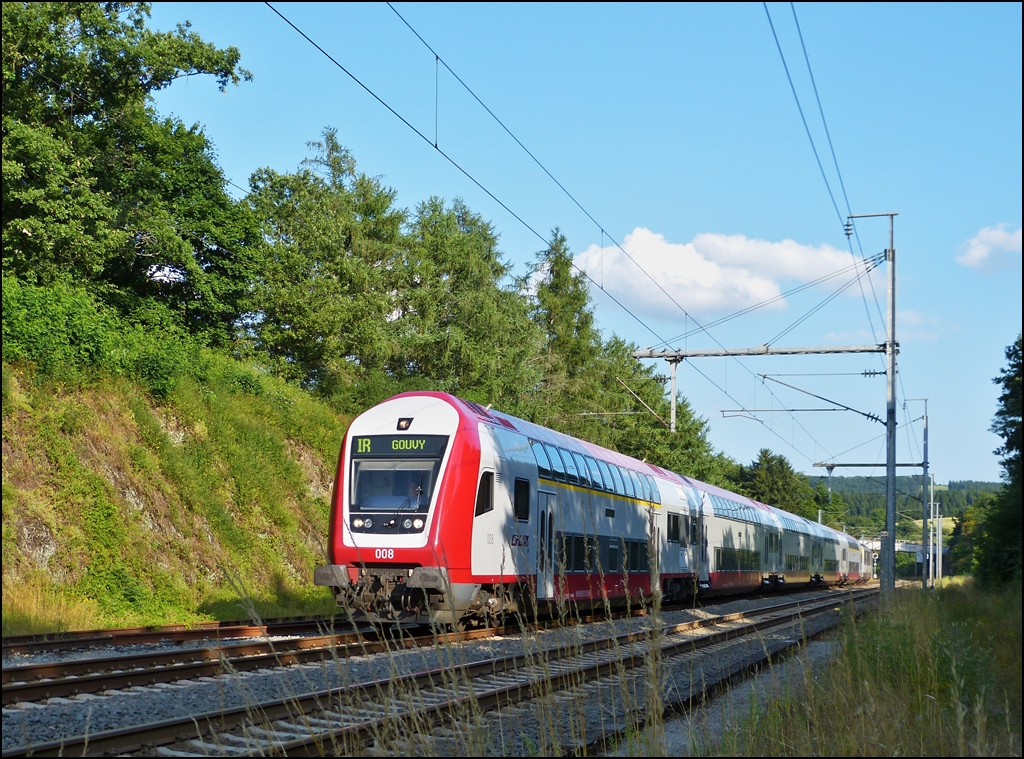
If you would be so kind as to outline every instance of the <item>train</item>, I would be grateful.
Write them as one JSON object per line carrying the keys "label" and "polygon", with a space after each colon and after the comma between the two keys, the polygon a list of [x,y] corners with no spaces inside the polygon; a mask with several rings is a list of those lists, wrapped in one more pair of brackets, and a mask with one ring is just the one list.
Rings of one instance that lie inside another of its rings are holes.
{"label": "train", "polygon": [[314,584],[330,588],[338,604],[355,617],[375,624],[442,625],[458,629],[558,607],[587,611],[597,607],[649,603],[659,588],[665,601],[758,590],[862,583],[872,577],[873,557],[870,548],[850,535],[752,499],[443,392],[407,392],[380,403],[353,420],[343,439],[331,502],[326,565],[314,567]]}

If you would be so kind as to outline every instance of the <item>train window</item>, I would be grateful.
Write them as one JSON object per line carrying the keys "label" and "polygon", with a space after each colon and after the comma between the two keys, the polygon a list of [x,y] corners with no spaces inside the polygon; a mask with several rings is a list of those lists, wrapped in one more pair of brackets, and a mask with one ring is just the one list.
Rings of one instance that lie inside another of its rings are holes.
{"label": "train window", "polygon": [[542,444],[535,441],[531,441],[531,445],[538,467],[538,472],[540,477],[548,478],[552,478],[552,473],[547,455]]}
{"label": "train window", "polygon": [[651,490],[652,498],[653,502],[659,504],[661,503],[660,492],[656,481],[651,475],[645,475]]}
{"label": "train window", "polygon": [[628,571],[633,572],[646,572],[649,568],[649,563],[647,553],[647,543],[639,541],[626,541],[627,554],[626,558]]}
{"label": "train window", "polygon": [[583,457],[573,451],[572,456],[579,474],[581,484],[586,487],[591,487],[591,481],[586,463]]}
{"label": "train window", "polygon": [[643,482],[640,481],[640,475],[631,469],[629,471],[631,480],[633,480],[633,495],[638,498],[648,501],[647,495],[644,491]]}
{"label": "train window", "polygon": [[606,571],[612,573],[621,573],[622,567],[620,556],[621,540],[618,536],[613,536],[608,540],[607,549],[607,554]]}
{"label": "train window", "polygon": [[595,489],[601,490],[605,489],[602,475],[598,466],[597,462],[594,458],[587,456],[585,458],[590,474],[592,484]]}
{"label": "train window", "polygon": [[587,553],[587,571],[596,573],[601,571],[602,567],[600,567],[598,548],[598,539],[595,537],[589,537],[586,539]]}
{"label": "train window", "polygon": [[623,483],[623,473],[618,471],[618,467],[613,464],[606,464],[606,465],[611,473],[611,486],[619,496],[626,496],[626,487]]}
{"label": "train window", "polygon": [[574,462],[571,453],[563,449],[557,449],[561,455],[566,471],[567,479],[570,484],[580,484],[580,479]]}
{"label": "train window", "polygon": [[623,477],[627,492],[627,494],[635,498],[643,498],[642,491],[639,487],[639,482],[634,471],[623,468]]}
{"label": "train window", "polygon": [[556,553],[556,572],[563,574],[571,569],[572,563],[572,550],[573,546],[571,537],[559,532],[556,535],[555,549]]}
{"label": "train window", "polygon": [[638,473],[634,473],[640,484],[644,499],[650,502],[653,502],[653,496],[651,492],[649,481],[645,475]]}
{"label": "train window", "polygon": [[516,478],[514,485],[514,515],[516,520],[521,521],[529,521],[530,515],[530,484],[528,480]]}
{"label": "train window", "polygon": [[434,459],[408,460],[397,460],[354,459],[352,463],[351,507],[353,511],[426,511],[429,507],[440,462]]}
{"label": "train window", "polygon": [[553,446],[544,443],[544,449],[547,453],[550,461],[553,479],[560,481],[566,481],[566,475],[563,463],[557,449]]}
{"label": "train window", "polygon": [[491,511],[493,508],[493,491],[494,473],[487,471],[482,474],[479,485],[476,503],[475,517]]}
{"label": "train window", "polygon": [[633,488],[633,481],[630,477],[630,470],[623,467],[616,467],[623,476],[623,487],[626,491],[626,495],[636,499],[636,492]]}
{"label": "train window", "polygon": [[583,536],[577,535],[573,537],[573,553],[572,570],[578,572],[586,571],[587,567],[586,548],[586,542]]}
{"label": "train window", "polygon": [[599,459],[597,462],[605,483],[605,487],[608,492],[615,492],[615,487],[612,472],[607,463]]}
{"label": "train window", "polygon": [[680,543],[680,518],[678,514],[669,513],[667,516],[667,542]]}
{"label": "train window", "polygon": [[634,487],[637,497],[647,501],[651,501],[649,490],[645,478],[635,471],[630,471],[631,477],[634,483]]}

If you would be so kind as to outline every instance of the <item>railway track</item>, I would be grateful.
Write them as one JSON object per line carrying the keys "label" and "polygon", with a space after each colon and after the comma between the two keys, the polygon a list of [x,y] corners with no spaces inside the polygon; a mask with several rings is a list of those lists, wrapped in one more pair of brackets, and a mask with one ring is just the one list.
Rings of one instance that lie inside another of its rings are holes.
{"label": "railway track", "polygon": [[[365,629],[360,631],[282,640],[230,644],[222,643],[206,647],[83,658],[65,661],[8,666],[3,669],[0,697],[3,706],[19,703],[175,682],[191,679],[377,653],[398,648],[430,646],[438,641],[434,634],[383,638],[377,630]],[[57,640],[43,636],[18,636],[5,641],[11,650],[23,653],[96,647],[109,647],[218,638],[266,637],[322,631],[325,625],[343,626],[337,622],[316,618],[273,620],[259,626],[240,623],[208,623],[200,627],[188,628],[179,625],[86,631],[66,634]],[[445,640],[452,643],[474,640],[509,632],[510,628],[484,628],[446,635]],[[605,615],[587,615],[571,623],[594,622]],[[639,611],[614,613],[613,618],[636,615]],[[537,620],[536,629],[548,627],[550,620]]]}
{"label": "railway track", "polygon": [[171,756],[248,755],[315,755],[362,752],[371,747],[374,752],[410,754],[409,736],[425,736],[428,741],[459,741],[460,731],[450,727],[476,724],[488,713],[516,715],[516,703],[542,696],[592,687],[597,680],[619,677],[660,660],[666,666],[679,657],[694,657],[706,652],[720,657],[725,647],[760,639],[772,630],[835,611],[840,603],[860,603],[875,597],[878,589],[863,589],[837,597],[783,603],[753,611],[718,616],[637,633],[628,633],[575,645],[544,649],[467,664],[456,664],[428,671],[299,695],[282,700],[251,704],[246,707],[122,729],[3,751],[3,757],[42,755],[95,755],[125,753]]}
{"label": "railway track", "polygon": [[30,655],[48,651],[74,650],[95,647],[138,645],[172,642],[179,643],[192,641],[281,636],[354,629],[349,620],[310,617],[264,621],[261,625],[242,621],[201,623],[193,626],[175,625],[94,630],[38,635],[8,636],[3,638],[2,651],[4,656],[16,654]]}
{"label": "railway track", "polygon": [[[181,650],[112,656],[4,668],[2,674],[2,702],[4,706],[15,703],[123,689],[233,673],[379,653],[401,649],[435,645],[440,637],[436,635],[384,637],[377,633],[358,632],[270,642],[246,643]],[[500,627],[440,635],[446,643],[470,641],[504,633]]]}

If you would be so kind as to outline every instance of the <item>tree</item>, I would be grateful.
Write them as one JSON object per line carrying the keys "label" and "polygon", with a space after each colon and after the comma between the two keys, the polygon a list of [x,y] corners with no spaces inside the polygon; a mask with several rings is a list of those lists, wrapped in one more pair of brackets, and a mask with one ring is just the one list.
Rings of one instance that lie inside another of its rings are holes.
{"label": "tree", "polygon": [[492,225],[457,199],[449,206],[436,196],[419,205],[409,226],[400,271],[401,276],[392,327],[398,349],[387,365],[390,374],[401,387],[425,386],[457,393],[484,404],[494,404],[515,414],[520,411],[525,397],[532,392],[540,378],[536,360],[540,333],[530,320],[526,302],[507,279],[510,271],[498,247],[498,237]]}
{"label": "tree", "polygon": [[383,363],[394,351],[387,334],[387,318],[396,305],[390,274],[394,269],[404,213],[393,207],[394,191],[357,172],[355,161],[338,141],[335,130],[327,128],[320,142],[309,143],[314,153],[295,173],[281,174],[268,168],[253,174],[249,199],[254,214],[262,221],[264,243],[260,252],[259,274],[254,279],[254,311],[246,317],[257,347],[265,351],[280,374],[328,394],[342,381],[350,382],[367,368]]}
{"label": "tree", "polygon": [[224,192],[224,180],[201,129],[156,116],[151,95],[180,77],[212,74],[221,89],[251,76],[237,65],[240,57],[236,48],[219,49],[203,41],[184,24],[168,34],[147,30],[148,3],[3,3],[3,269],[40,286],[61,277],[88,285],[124,311],[133,311],[147,299],[158,299],[180,314],[184,324],[218,342],[231,338],[251,272],[249,250],[256,237],[251,218]]}
{"label": "tree", "polygon": [[589,293],[583,273],[574,272],[573,259],[563,234],[556,228],[552,233],[552,239],[547,249],[538,254],[538,267],[545,272],[537,285],[534,317],[546,334],[545,350],[553,357],[553,370],[564,373],[568,379],[576,378],[585,372],[595,357],[600,340],[595,328]]}
{"label": "tree", "polygon": [[1003,438],[1003,444],[994,452],[1001,457],[1004,484],[993,503],[986,509],[975,544],[976,575],[983,584],[998,585],[1013,581],[1020,582],[1022,571],[1022,471],[1021,454],[1022,432],[1022,347],[1020,333],[1017,340],[1005,350],[1007,366],[993,381],[1002,388],[995,417],[991,429]]}
{"label": "tree", "polygon": [[949,540],[950,562],[952,574],[964,575],[973,574],[977,571],[975,548],[978,538],[982,531],[988,508],[995,498],[987,494],[979,498],[960,515],[955,521],[954,529]]}
{"label": "tree", "polygon": [[784,456],[772,453],[769,449],[764,448],[759,451],[758,458],[748,467],[741,467],[738,476],[738,488],[749,497],[767,504],[816,521],[817,517],[813,491],[804,476],[797,474]]}

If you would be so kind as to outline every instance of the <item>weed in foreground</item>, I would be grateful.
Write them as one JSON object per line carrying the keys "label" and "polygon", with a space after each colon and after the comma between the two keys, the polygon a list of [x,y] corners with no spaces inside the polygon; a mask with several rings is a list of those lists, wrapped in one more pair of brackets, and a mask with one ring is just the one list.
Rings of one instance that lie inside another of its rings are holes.
{"label": "weed in foreground", "polygon": [[997,594],[976,593],[972,587],[960,585],[929,592],[917,589],[899,591],[892,603],[875,614],[844,622],[839,653],[817,677],[806,663],[802,678],[783,683],[774,696],[756,705],[733,733],[730,753],[746,755],[831,755],[835,756],[884,755],[1019,755],[1021,750],[1021,622],[1020,589]]}

